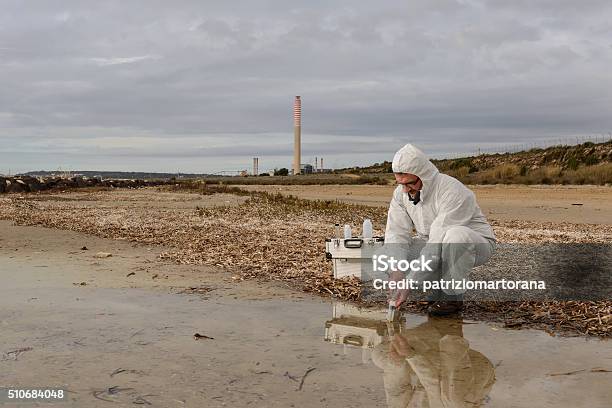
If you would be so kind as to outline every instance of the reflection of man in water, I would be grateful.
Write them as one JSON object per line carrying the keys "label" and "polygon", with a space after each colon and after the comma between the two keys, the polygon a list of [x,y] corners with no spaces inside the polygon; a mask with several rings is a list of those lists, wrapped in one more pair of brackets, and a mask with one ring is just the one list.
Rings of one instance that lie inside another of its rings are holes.
{"label": "reflection of man in water", "polygon": [[495,382],[494,369],[490,361],[482,354],[469,348],[469,344],[463,337],[461,321],[453,319],[442,319],[430,318],[427,322],[397,334],[387,343],[383,343],[374,349],[372,359],[376,366],[384,370],[383,377],[388,406],[395,408],[420,407],[479,407]]}

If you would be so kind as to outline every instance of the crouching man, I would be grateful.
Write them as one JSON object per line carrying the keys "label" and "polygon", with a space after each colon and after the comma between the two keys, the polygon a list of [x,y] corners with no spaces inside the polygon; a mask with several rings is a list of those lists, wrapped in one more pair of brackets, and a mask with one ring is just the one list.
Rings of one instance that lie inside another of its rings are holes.
{"label": "crouching man", "polygon": [[[422,152],[411,144],[407,144],[396,153],[393,159],[392,168],[398,185],[389,206],[385,237],[385,247],[394,247],[406,249],[402,257],[413,258],[422,256],[433,261],[429,263],[433,272],[428,274],[412,271],[407,274],[398,270],[391,272],[390,280],[412,279],[422,285],[426,279],[431,283],[438,283],[467,280],[472,267],[486,263],[494,251],[496,241],[493,231],[478,205],[473,192],[455,178],[441,173]],[[441,287],[443,289],[435,290],[430,297],[429,313],[433,315],[446,315],[459,312],[463,305],[464,288]],[[398,307],[408,298],[408,289],[396,290],[392,295]],[[417,235],[412,237],[414,229]]]}

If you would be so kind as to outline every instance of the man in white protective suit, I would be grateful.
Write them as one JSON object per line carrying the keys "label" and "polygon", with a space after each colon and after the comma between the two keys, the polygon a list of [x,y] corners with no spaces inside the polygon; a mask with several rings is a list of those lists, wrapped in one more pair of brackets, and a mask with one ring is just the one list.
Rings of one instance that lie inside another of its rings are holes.
{"label": "man in white protective suit", "polygon": [[[410,271],[408,275],[398,270],[391,272],[390,280],[412,279],[422,284],[423,280],[446,282],[466,280],[472,268],[488,261],[494,251],[496,242],[494,232],[477,204],[474,193],[459,181],[453,177],[440,173],[423,152],[408,143],[396,153],[393,159],[392,168],[398,185],[389,206],[385,237],[385,247],[389,248],[396,254],[401,247],[402,256],[413,259],[422,256],[433,261],[428,264],[434,272],[420,272]],[[433,292],[430,298],[429,313],[433,315],[446,315],[459,312],[463,305],[464,288],[443,288]],[[408,289],[401,289],[392,293],[392,298],[398,307],[408,298]],[[415,229],[417,236],[412,236]]]}

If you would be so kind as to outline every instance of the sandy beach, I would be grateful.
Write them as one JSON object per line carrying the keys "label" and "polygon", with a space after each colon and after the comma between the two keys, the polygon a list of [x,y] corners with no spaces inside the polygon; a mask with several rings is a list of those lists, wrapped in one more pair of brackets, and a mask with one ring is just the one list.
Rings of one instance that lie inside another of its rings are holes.
{"label": "sandy beach", "polygon": [[[158,259],[164,248],[96,237],[82,233],[28,226],[14,226],[8,221],[0,222],[0,277],[4,283],[0,289],[2,340],[0,347],[1,381],[14,387],[51,386],[65,388],[69,398],[56,406],[91,407],[148,405],[161,407],[236,406],[290,407],[385,406],[389,396],[384,390],[395,367],[386,358],[389,333],[370,329],[384,324],[384,310],[363,309],[290,290],[277,282],[242,281],[224,270],[197,265],[182,265]],[[487,405],[526,407],[551,405],[605,407],[612,396],[609,385],[611,345],[607,341],[552,337],[539,330],[507,330],[500,326],[473,322],[433,321],[419,315],[404,315],[403,337],[437,342],[441,332],[453,333],[482,362],[473,369],[474,376],[490,378],[490,389],[473,382],[456,384],[477,393],[488,390]],[[374,349],[336,344],[333,336],[354,333],[374,335]],[[111,253],[111,257],[97,258],[99,252]]]}
{"label": "sandy beach", "polygon": [[[484,213],[491,220],[515,220],[559,223],[563,222],[593,224],[612,224],[612,187],[602,186],[539,186],[499,185],[485,186],[468,186],[476,195],[478,202]],[[317,185],[309,186],[289,185],[285,186],[275,185],[244,185],[240,188],[250,191],[264,191],[295,196],[308,199],[337,200],[348,203],[387,207],[393,192],[394,186],[358,185]]]}

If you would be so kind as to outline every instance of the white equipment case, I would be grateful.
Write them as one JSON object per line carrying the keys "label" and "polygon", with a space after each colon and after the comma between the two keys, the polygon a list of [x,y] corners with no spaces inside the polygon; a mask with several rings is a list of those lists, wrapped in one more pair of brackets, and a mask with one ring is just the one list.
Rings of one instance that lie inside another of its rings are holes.
{"label": "white equipment case", "polygon": [[371,280],[374,276],[372,262],[372,257],[382,246],[385,238],[379,237],[372,238],[326,239],[326,258],[332,261],[334,278],[340,278],[348,276],[355,276],[364,281]]}

